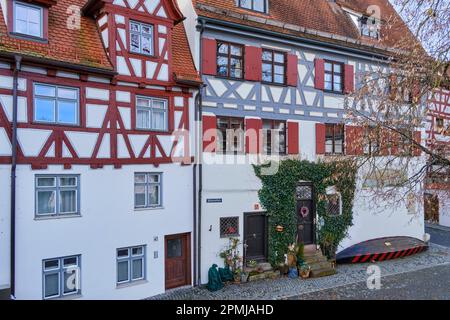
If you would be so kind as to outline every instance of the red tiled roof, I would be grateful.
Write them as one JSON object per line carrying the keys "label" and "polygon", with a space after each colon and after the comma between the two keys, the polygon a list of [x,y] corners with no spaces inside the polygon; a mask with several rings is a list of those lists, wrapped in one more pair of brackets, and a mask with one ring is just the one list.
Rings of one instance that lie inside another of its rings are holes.
{"label": "red tiled roof", "polygon": [[[69,15],[67,12],[68,7],[72,5],[79,6],[80,10],[86,4],[87,0],[58,0],[56,5],[49,8],[48,38],[48,43],[43,43],[21,39],[9,36],[1,7],[0,8],[0,52],[9,53],[19,53],[33,57],[46,59],[57,62],[63,62],[80,66],[95,68],[113,72],[113,67],[104,48],[95,20],[91,17],[81,16],[81,29],[70,29],[66,26]],[[184,79],[192,81],[199,81],[200,78],[195,68],[183,25],[184,24],[180,23],[174,27],[173,42],[173,55],[174,65],[173,69],[177,79]]]}
{"label": "red tiled roof", "polygon": [[[193,0],[198,15],[202,16],[241,24],[277,32],[299,36],[320,38],[325,41],[336,42],[342,42],[349,46],[367,46],[371,47],[375,45],[380,48],[393,47],[401,39],[407,37],[414,39],[412,34],[388,0],[336,0],[336,2],[328,0],[269,0],[269,15],[236,7],[235,0]],[[344,7],[360,13],[365,13],[369,5],[376,5],[380,7],[382,21],[393,23],[393,28],[386,27],[386,22],[381,30],[382,37],[379,41],[360,36],[360,32],[343,9]],[[305,29],[339,36],[334,39],[325,40],[323,35],[312,32],[304,32]],[[263,22],[270,19],[272,23]],[[219,10],[209,10],[210,7]],[[344,40],[344,38],[354,40],[350,41]],[[283,25],[289,25],[288,29]]]}
{"label": "red tiled roof", "polygon": [[112,70],[113,68],[104,49],[95,21],[91,18],[81,17],[81,29],[71,29],[67,28],[67,21],[70,15],[66,13],[69,6],[73,5],[82,7],[87,0],[58,0],[57,4],[49,8],[48,29],[48,43],[43,43],[10,37],[7,32],[7,27],[3,18],[3,13],[0,7],[0,51],[18,53],[35,57],[47,59],[101,69]]}

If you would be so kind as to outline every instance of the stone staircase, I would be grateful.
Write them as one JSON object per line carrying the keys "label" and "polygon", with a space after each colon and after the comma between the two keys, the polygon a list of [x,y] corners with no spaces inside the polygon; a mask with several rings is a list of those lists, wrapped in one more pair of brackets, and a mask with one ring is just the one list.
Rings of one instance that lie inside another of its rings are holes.
{"label": "stone staircase", "polygon": [[322,253],[320,250],[315,250],[311,251],[305,251],[304,256],[305,261],[311,268],[310,278],[315,278],[333,275],[336,274],[336,270],[332,266],[332,265]]}
{"label": "stone staircase", "polygon": [[252,268],[247,266],[245,269],[246,272],[250,274],[248,280],[249,282],[252,281],[260,280],[265,279],[273,279],[277,278],[281,275],[278,271],[274,271],[270,263],[264,262],[260,263],[259,262],[257,266]]}

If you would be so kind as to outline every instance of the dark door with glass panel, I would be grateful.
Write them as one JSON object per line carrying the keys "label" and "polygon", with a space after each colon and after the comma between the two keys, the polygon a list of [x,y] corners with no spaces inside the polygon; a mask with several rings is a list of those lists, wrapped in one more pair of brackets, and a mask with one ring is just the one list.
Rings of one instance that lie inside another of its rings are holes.
{"label": "dark door with glass panel", "polygon": [[244,234],[245,256],[246,261],[252,260],[261,261],[266,261],[267,257],[267,215],[264,213],[246,213],[244,216]]}
{"label": "dark door with glass panel", "polygon": [[188,285],[191,283],[190,238],[190,234],[179,234],[177,235],[170,235],[165,237],[165,284],[167,289]]}
{"label": "dark door with glass panel", "polygon": [[297,234],[298,242],[303,243],[306,245],[315,243],[315,224],[314,226],[315,218],[314,187],[309,183],[301,183],[296,186],[297,216]]}

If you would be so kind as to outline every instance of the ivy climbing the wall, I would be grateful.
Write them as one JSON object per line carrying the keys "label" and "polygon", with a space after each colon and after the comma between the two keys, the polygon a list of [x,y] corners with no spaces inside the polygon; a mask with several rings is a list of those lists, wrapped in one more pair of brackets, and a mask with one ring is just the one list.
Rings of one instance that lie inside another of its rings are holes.
{"label": "ivy climbing the wall", "polygon": [[[295,242],[297,231],[297,221],[295,192],[297,184],[301,181],[309,181],[315,188],[315,197],[317,213],[319,218],[317,225],[317,240],[324,254],[330,258],[334,257],[339,244],[346,236],[348,229],[352,224],[352,210],[356,179],[356,166],[351,160],[342,160],[330,162],[312,162],[288,159],[280,162],[278,172],[273,175],[262,175],[262,168],[271,164],[254,165],[255,174],[262,181],[262,188],[259,192],[259,198],[262,205],[268,212],[269,220],[269,260],[272,265],[277,265],[283,262],[289,244]],[[326,190],[333,185],[341,195],[342,207],[342,213],[337,216],[331,216],[327,214],[327,203]],[[283,226],[282,231],[277,230],[277,226]]]}

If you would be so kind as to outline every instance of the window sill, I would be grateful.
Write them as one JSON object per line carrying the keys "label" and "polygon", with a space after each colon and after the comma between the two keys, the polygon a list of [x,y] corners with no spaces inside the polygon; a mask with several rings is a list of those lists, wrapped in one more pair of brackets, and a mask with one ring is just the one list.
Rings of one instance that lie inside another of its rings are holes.
{"label": "window sill", "polygon": [[231,77],[221,76],[216,74],[215,77],[219,79],[234,81],[247,81],[244,77],[240,78]]}
{"label": "window sill", "polygon": [[44,44],[48,44],[48,40],[44,38],[33,36],[15,32],[10,32],[9,35],[14,38],[36,42],[42,43]]}
{"label": "window sill", "polygon": [[64,301],[67,300],[74,300],[79,299],[83,297],[83,296],[80,292],[80,294],[67,295],[67,296],[51,298],[43,299],[46,300]]}
{"label": "window sill", "polygon": [[338,91],[328,90],[323,89],[323,92],[326,93],[333,94],[341,96],[345,96],[347,94],[342,91]]}
{"label": "window sill", "polygon": [[153,211],[158,210],[163,210],[165,209],[164,206],[158,206],[156,207],[152,207],[138,208],[134,208],[134,211],[137,212]]}
{"label": "window sill", "polygon": [[78,123],[74,124],[69,123],[65,123],[47,122],[43,121],[33,120],[32,124],[39,125],[55,126],[62,127],[71,127],[78,128],[82,126]]}
{"label": "window sill", "polygon": [[289,86],[285,83],[282,84],[280,83],[269,82],[261,81],[261,84],[266,85],[274,86],[283,87],[287,87]]}
{"label": "window sill", "polygon": [[65,215],[55,215],[37,216],[35,214],[35,216],[34,220],[37,221],[46,220],[63,219],[76,218],[80,218],[83,216],[80,214],[67,214]]}
{"label": "window sill", "polygon": [[122,289],[136,286],[141,285],[148,283],[148,280],[142,279],[143,280],[138,280],[130,282],[120,284],[116,284],[116,289]]}

